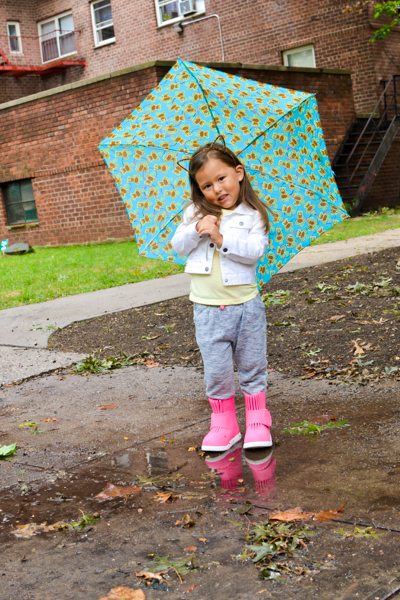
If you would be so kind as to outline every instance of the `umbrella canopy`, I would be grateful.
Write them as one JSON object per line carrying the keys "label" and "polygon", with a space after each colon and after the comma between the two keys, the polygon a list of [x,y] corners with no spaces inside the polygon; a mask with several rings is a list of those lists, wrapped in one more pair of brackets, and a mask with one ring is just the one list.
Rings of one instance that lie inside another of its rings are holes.
{"label": "umbrella canopy", "polygon": [[269,246],[258,266],[259,277],[265,282],[297,253],[324,232],[347,216],[339,194],[326,150],[315,97],[311,94],[260,83],[187,62],[178,60],[161,82],[142,102],[98,147],[114,179],[128,213],[140,252],[146,256],[180,263],[184,262],[172,249],[170,240],[190,199],[190,190],[187,174],[177,163],[188,167],[189,157],[198,147],[215,140],[218,135],[223,135],[226,144],[240,159],[256,192],[270,210]]}

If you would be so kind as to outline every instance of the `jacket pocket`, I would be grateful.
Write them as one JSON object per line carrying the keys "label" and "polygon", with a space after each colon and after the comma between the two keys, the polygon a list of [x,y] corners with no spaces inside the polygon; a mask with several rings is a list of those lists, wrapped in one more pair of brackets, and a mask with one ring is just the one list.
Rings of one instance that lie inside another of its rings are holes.
{"label": "jacket pocket", "polygon": [[232,217],[229,223],[229,228],[231,228],[238,231],[239,235],[240,234],[239,230],[248,231],[252,228],[253,223],[253,219],[251,216],[243,215],[234,215],[236,216]]}

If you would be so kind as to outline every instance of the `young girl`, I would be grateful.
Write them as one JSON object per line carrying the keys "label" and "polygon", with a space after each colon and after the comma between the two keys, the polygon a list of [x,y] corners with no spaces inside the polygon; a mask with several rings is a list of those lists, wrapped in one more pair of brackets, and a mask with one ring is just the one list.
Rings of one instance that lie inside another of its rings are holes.
{"label": "young girl", "polygon": [[192,202],[184,213],[183,219],[172,239],[172,244],[177,253],[188,256],[185,271],[191,274],[190,300],[194,303],[194,319],[197,342],[203,359],[206,390],[212,410],[210,431],[203,440],[202,449],[206,451],[225,451],[242,439],[235,413],[234,384],[234,361],[238,369],[240,387],[244,394],[246,410],[246,430],[243,448],[267,447],[273,445],[270,433],[271,417],[266,407],[266,322],[265,309],[256,284],[256,265],[267,247],[268,213],[252,188],[243,166],[233,152],[221,144],[213,142],[198,149],[191,158],[189,168]]}

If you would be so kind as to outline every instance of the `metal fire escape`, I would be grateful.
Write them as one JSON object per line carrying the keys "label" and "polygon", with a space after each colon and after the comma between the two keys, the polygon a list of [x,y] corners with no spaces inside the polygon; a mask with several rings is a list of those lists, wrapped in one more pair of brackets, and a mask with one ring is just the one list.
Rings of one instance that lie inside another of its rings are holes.
{"label": "metal fire escape", "polygon": [[382,81],[383,90],[369,118],[357,118],[348,132],[333,162],[333,167],[340,192],[345,203],[349,205],[351,214],[356,215],[360,213],[380,169],[400,128],[400,75],[394,75],[387,81]]}

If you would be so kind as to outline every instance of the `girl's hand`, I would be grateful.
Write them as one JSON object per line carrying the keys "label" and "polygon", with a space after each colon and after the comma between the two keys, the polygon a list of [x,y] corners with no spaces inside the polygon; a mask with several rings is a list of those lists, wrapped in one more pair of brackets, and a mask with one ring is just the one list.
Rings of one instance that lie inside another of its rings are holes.
{"label": "girl's hand", "polygon": [[217,217],[213,215],[206,215],[196,224],[196,229],[200,236],[205,235],[209,235],[210,239],[219,247],[221,246],[223,241],[223,237],[219,230],[219,222]]}

